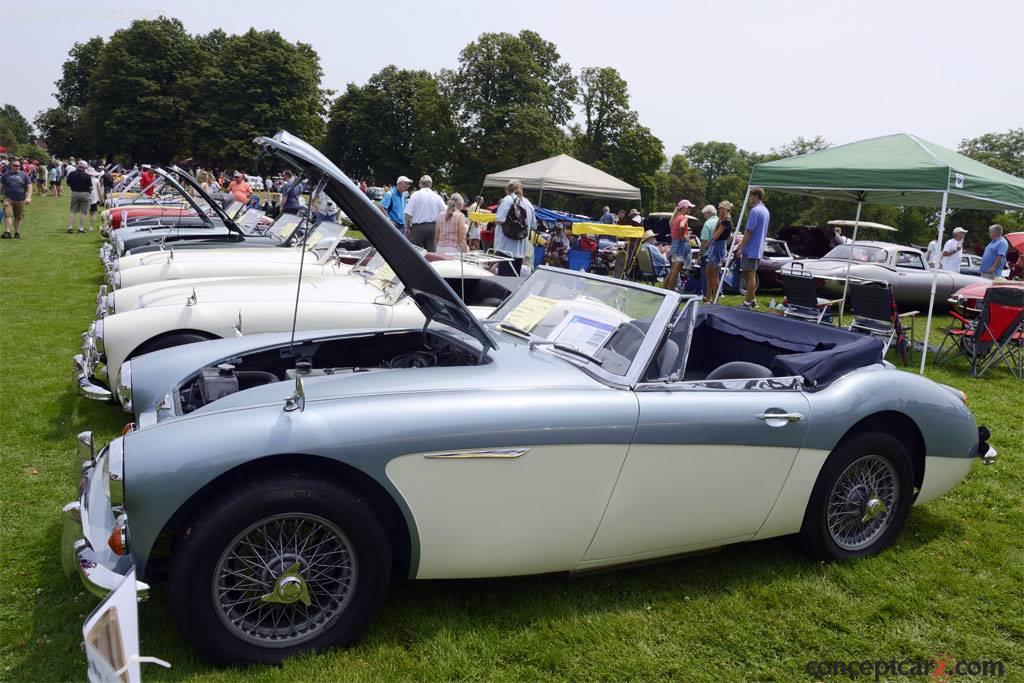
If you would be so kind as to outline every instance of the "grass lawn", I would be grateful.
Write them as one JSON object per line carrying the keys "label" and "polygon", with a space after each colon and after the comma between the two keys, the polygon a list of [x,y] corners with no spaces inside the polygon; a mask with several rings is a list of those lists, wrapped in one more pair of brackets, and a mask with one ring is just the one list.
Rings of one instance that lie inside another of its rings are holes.
{"label": "grass lawn", "polygon": [[[195,658],[176,635],[166,604],[167,591],[159,585],[141,611],[142,652],[172,661],[172,670],[143,666],[146,679],[225,681],[254,680],[524,679],[733,681],[738,680],[812,680],[803,670],[809,660],[867,660],[913,657],[1002,660],[1009,680],[1024,680],[1024,461],[1024,386],[1003,369],[982,380],[970,379],[965,363],[957,361],[929,375],[967,392],[978,421],[991,427],[1002,458],[994,467],[976,464],[964,483],[945,497],[915,509],[896,546],[870,560],[830,565],[811,562],[784,538],[735,546],[707,556],[582,578],[543,577],[485,581],[397,582],[379,619],[355,647],[292,660],[282,666],[217,671]],[[60,507],[76,495],[75,433],[91,427],[100,443],[117,434],[126,417],[113,407],[80,399],[69,384],[71,359],[94,312],[94,300],[102,270],[97,258],[99,234],[65,234],[67,200],[38,197],[30,204],[22,241],[0,241],[0,328],[3,332],[0,383],[0,681],[84,680],[85,662],[79,646],[81,621],[97,602],[60,569]]]}

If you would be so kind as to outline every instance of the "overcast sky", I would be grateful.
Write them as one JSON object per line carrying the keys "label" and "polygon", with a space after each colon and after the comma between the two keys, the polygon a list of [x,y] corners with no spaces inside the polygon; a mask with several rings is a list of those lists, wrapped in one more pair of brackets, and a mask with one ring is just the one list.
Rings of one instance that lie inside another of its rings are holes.
{"label": "overcast sky", "polygon": [[767,151],[800,135],[841,143],[896,132],[910,132],[951,148],[967,137],[1024,126],[1024,53],[1021,48],[1024,0],[801,0],[685,2],[524,0],[514,3],[455,0],[330,3],[251,0],[226,4],[206,1],[95,0],[66,2],[0,0],[0,102],[15,104],[30,121],[39,110],[53,106],[53,84],[72,44],[97,35],[107,37],[133,20],[163,14],[180,18],[191,33],[204,33],[216,27],[235,34],[251,27],[279,30],[287,39],[311,43],[320,54],[327,88],[340,90],[349,82],[361,83],[386,64],[433,70],[456,66],[459,49],[482,32],[532,29],[556,44],[563,58],[575,68],[610,65],[618,70],[629,83],[632,108],[664,143],[669,156],[694,141],[726,140],[753,151]]}

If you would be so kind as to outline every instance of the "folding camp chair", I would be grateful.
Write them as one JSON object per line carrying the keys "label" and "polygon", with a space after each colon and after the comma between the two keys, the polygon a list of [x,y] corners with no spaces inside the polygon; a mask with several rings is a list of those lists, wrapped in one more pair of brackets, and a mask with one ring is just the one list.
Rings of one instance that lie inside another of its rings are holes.
{"label": "folding camp chair", "polygon": [[796,318],[810,321],[820,324],[827,319],[831,320],[833,307],[843,300],[828,300],[817,297],[814,279],[810,274],[788,272],[779,274],[783,285],[784,297],[783,316]]}
{"label": "folding camp chair", "polygon": [[[850,310],[854,317],[847,329],[873,335],[883,340],[883,358],[894,341],[904,366],[908,361],[908,352],[914,342],[914,320],[920,311],[899,312],[890,285],[880,282],[851,282],[849,284]],[[910,321],[910,341],[908,345],[905,334],[905,324]]]}
{"label": "folding camp chair", "polygon": [[942,329],[945,335],[936,356],[935,363],[943,363],[954,355],[963,355],[970,359],[972,376],[981,377],[989,368],[998,363],[1005,364],[1015,377],[1024,379],[1024,358],[1021,353],[1024,335],[1024,288],[991,286],[986,291],[978,318],[965,327]]}
{"label": "folding camp chair", "polygon": [[637,255],[637,273],[641,281],[652,284],[656,283],[658,279],[650,252],[645,248],[641,248]]}

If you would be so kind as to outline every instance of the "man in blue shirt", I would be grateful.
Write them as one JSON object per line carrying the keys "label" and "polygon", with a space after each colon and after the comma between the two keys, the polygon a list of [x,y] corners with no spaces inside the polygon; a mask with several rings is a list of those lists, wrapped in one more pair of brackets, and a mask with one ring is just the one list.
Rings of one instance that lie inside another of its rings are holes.
{"label": "man in blue shirt", "polygon": [[299,180],[294,178],[292,172],[287,169],[282,173],[285,185],[281,188],[282,200],[282,211],[286,213],[297,213],[301,208],[300,198],[302,191],[302,184]]}
{"label": "man in blue shirt", "polygon": [[766,240],[770,217],[769,212],[763,203],[764,190],[759,187],[750,188],[750,196],[749,200],[751,208],[747,221],[742,240],[738,248],[742,275],[746,284],[746,294],[743,306],[747,308],[756,308],[757,270],[759,261],[762,257]]}
{"label": "man in blue shirt", "polygon": [[405,220],[404,216],[408,197],[407,190],[411,183],[411,179],[403,175],[398,178],[394,186],[384,194],[380,202],[380,208],[397,229],[404,233],[405,227]]}
{"label": "man in blue shirt", "polygon": [[610,211],[610,207],[604,205],[602,214],[600,217],[598,222],[602,224],[613,224],[615,221],[615,217]]}
{"label": "man in blue shirt", "polygon": [[1006,262],[1008,247],[1008,242],[1003,236],[1003,227],[998,224],[993,224],[989,228],[990,243],[985,247],[980,268],[981,277],[992,280],[1001,274]]}

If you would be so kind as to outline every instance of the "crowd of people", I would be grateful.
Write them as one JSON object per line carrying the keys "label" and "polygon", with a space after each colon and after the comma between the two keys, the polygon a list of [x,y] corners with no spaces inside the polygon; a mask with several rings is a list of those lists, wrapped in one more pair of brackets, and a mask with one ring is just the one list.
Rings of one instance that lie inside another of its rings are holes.
{"label": "crowd of people", "polygon": [[0,162],[0,190],[3,196],[3,219],[4,229],[0,239],[20,239],[22,224],[27,205],[31,203],[34,191],[41,196],[63,197],[65,183],[71,195],[71,202],[66,232],[73,233],[75,227],[81,233],[95,228],[99,206],[115,183],[111,172],[98,162],[71,158],[65,161],[55,158],[46,163],[36,160],[14,158]]}

